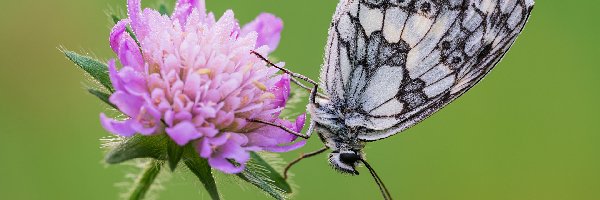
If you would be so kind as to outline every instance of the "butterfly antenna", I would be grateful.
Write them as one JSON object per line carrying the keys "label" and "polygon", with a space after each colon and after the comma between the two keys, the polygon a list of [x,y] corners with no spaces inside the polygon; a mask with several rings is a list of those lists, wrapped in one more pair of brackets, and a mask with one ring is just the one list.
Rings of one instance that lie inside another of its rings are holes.
{"label": "butterfly antenna", "polygon": [[361,160],[368,169],[378,186],[380,191],[382,194],[385,200],[392,200],[392,198],[388,190],[381,179],[377,174],[373,168],[363,159],[361,159]]}

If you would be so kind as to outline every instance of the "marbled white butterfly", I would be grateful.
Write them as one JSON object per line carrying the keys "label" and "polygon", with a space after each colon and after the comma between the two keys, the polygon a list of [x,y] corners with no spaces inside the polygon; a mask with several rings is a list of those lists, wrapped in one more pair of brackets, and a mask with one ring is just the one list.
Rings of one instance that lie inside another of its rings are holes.
{"label": "marbled white butterfly", "polygon": [[283,71],[313,84],[308,109],[312,118],[307,135],[296,134],[307,139],[314,129],[325,144],[323,149],[304,155],[290,164],[286,170],[301,159],[316,155],[330,149],[329,160],[332,167],[340,172],[357,175],[356,168],[360,161],[367,167],[376,181],[385,199],[392,199],[389,193],[371,166],[364,160],[362,150],[367,142],[383,139],[400,132],[422,121],[460,96],[480,81],[502,58],[525,26],[534,4],[534,0],[340,0],[331,24],[320,80],[325,94],[317,93],[317,83],[301,75],[282,69]]}

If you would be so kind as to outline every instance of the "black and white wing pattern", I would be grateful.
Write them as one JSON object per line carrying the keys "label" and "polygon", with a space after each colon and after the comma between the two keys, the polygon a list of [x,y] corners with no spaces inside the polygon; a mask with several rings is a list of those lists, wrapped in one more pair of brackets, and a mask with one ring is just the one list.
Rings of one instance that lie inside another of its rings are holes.
{"label": "black and white wing pattern", "polygon": [[324,63],[321,74],[321,83],[331,100],[345,116],[345,125],[353,127],[363,127],[367,130],[359,135],[359,139],[369,141],[381,139],[402,131],[412,126],[431,115],[458,97],[476,84],[497,64],[513,43],[525,25],[534,4],[533,0],[340,0],[330,28]]}

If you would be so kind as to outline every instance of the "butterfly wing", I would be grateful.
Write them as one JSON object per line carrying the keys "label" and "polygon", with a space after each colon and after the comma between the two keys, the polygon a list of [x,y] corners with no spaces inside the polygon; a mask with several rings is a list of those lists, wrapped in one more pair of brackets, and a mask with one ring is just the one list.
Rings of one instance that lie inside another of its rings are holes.
{"label": "butterfly wing", "polygon": [[472,87],[486,75],[500,60],[514,42],[526,23],[534,4],[533,0],[342,0],[338,5],[330,30],[321,77],[321,83],[333,103],[339,106],[340,112],[346,114],[345,125],[353,127],[363,127],[367,130],[359,135],[360,139],[368,141],[381,139],[402,131],[423,120],[455,99]]}

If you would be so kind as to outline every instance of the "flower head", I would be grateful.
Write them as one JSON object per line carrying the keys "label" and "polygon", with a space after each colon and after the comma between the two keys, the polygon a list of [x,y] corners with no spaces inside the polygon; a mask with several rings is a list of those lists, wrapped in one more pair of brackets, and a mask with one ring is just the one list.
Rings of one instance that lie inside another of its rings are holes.
{"label": "flower head", "polygon": [[[249,52],[253,50],[264,55],[276,48],[279,41],[282,24],[281,20],[270,14],[261,14],[258,18],[242,29],[236,20],[232,11],[227,11],[217,21],[212,13],[206,13],[204,0],[179,0],[172,15],[167,17],[152,9],[141,10],[141,0],[128,0],[128,18],[117,23],[110,34],[110,44],[123,67],[117,70],[115,60],[109,61],[109,73],[115,91],[110,97],[110,102],[129,118],[123,121],[114,120],[101,114],[101,121],[105,129],[115,134],[128,137],[138,133],[143,135],[166,134],[179,145],[193,144],[201,157],[208,159],[210,166],[227,173],[237,173],[244,169],[245,164],[249,159],[249,151],[266,151],[281,152],[288,151],[301,147],[305,141],[293,143],[297,137],[279,128],[251,122],[254,119],[281,124],[293,130],[300,131],[304,124],[304,115],[299,116],[294,123],[279,118],[279,113],[284,107],[290,92],[290,78],[286,75],[276,75],[277,70],[269,67],[261,60]],[[129,24],[140,44],[125,30]]]}

